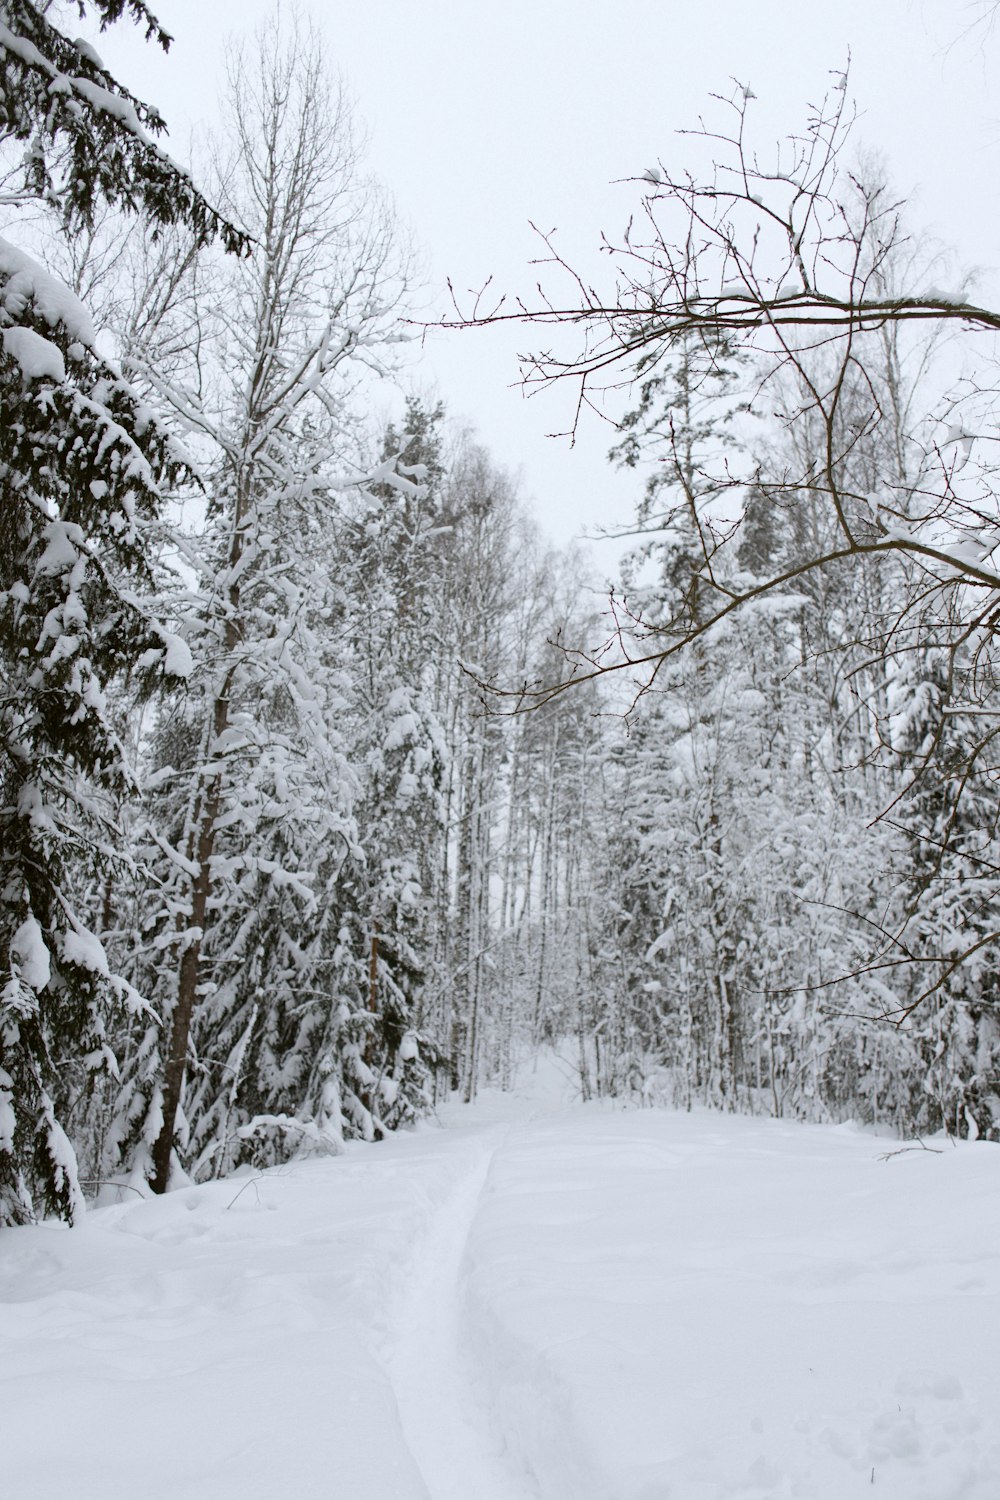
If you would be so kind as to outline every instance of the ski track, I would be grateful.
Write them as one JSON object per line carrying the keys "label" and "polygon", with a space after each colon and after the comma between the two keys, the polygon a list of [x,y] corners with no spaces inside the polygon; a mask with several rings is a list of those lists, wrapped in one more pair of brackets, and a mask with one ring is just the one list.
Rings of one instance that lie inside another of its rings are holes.
{"label": "ski track", "polygon": [[466,1333],[464,1263],[467,1245],[493,1159],[509,1133],[506,1127],[477,1142],[473,1158],[417,1248],[393,1321],[394,1336],[382,1356],[396,1399],[403,1435],[432,1500],[537,1500],[539,1489],[527,1473],[516,1474],[501,1433],[492,1424],[484,1401],[477,1400],[478,1380]]}

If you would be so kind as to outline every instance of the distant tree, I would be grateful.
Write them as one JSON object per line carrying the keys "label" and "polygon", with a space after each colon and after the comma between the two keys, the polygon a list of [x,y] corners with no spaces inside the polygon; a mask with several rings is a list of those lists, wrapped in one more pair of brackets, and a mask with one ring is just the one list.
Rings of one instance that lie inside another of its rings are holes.
{"label": "distant tree", "polygon": [[890,679],[886,723],[886,744],[898,756],[904,785],[888,817],[905,838],[899,885],[883,952],[888,1009],[912,1039],[919,1056],[906,1109],[917,1128],[946,1129],[954,1135],[1000,1139],[1000,950],[993,913],[1000,877],[1000,803],[990,765],[996,728],[984,718],[946,712],[956,687],[950,677],[962,661],[927,646],[901,652]]}
{"label": "distant tree", "polygon": [[441,1064],[442,1053],[428,1002],[434,987],[435,883],[445,837],[444,788],[451,753],[434,704],[434,655],[438,651],[442,585],[441,546],[448,529],[440,523],[445,471],[444,407],[409,397],[401,425],[390,423],[383,437],[381,460],[390,470],[389,479],[373,485],[343,541],[352,558],[352,587],[347,619],[352,676],[349,755],[360,785],[356,813],[364,856],[346,876],[345,924],[355,956],[365,1042],[354,1063],[358,1076],[352,1094],[356,1128],[369,1137],[427,1107],[430,1072]]}

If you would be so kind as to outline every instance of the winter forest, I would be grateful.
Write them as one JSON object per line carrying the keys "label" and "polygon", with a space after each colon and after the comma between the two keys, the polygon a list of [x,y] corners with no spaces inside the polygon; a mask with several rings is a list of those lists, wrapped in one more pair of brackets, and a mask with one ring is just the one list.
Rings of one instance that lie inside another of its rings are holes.
{"label": "winter forest", "polygon": [[[753,90],[735,83],[708,104],[703,126],[631,182],[631,218],[592,279],[560,244],[545,244],[536,298],[457,296],[444,317],[464,339],[509,320],[520,327],[527,384],[563,384],[581,424],[611,412],[606,457],[634,486],[616,578],[598,579],[584,553],[547,544],[517,488],[515,455],[486,451],[463,413],[416,394],[421,321],[412,252],[363,156],[355,111],[315,31],[285,8],[228,56],[223,133],[190,176],[157,146],[161,120],[73,34],[77,6],[3,0],[0,17],[5,226],[0,244],[0,756],[0,1224],[74,1218],[112,1181],[155,1192],[382,1139],[447,1099],[509,1084],[519,1060],[558,1043],[581,1096],[817,1122],[861,1121],[911,1134],[1000,1139],[996,635],[1000,577],[994,338],[1000,319],[923,245],[882,164],[855,144],[849,74],[836,74],[778,147],[755,137]],[[93,0],[87,13],[170,43],[143,0]]]}

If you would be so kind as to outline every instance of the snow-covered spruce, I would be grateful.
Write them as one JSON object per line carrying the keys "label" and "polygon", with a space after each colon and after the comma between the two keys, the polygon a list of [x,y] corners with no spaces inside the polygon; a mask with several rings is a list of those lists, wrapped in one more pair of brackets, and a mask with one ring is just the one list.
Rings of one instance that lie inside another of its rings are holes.
{"label": "snow-covered spruce", "polygon": [[[113,1016],[142,1005],[127,983],[111,973],[100,942],[79,912],[88,887],[111,890],[121,858],[120,808],[134,793],[133,779],[108,702],[109,685],[130,674],[138,687],[163,673],[171,641],[149,609],[153,528],[163,487],[178,481],[184,465],[170,438],[116,368],[98,355],[92,319],[74,295],[30,256],[6,239],[0,242],[0,669],[4,681],[0,727],[0,1223],[28,1218],[38,1210],[72,1216],[80,1201],[75,1166],[62,1121],[95,1073],[117,1068],[109,1037]],[[186,177],[139,134],[133,101],[104,71],[55,29],[40,6],[12,0],[0,6],[0,113],[6,136],[28,142],[22,202],[40,198],[69,224],[88,225],[105,202],[141,210],[161,224],[184,221],[202,243],[222,231],[235,243],[243,239],[208,208]],[[96,9],[109,18],[121,7],[98,3]]]}

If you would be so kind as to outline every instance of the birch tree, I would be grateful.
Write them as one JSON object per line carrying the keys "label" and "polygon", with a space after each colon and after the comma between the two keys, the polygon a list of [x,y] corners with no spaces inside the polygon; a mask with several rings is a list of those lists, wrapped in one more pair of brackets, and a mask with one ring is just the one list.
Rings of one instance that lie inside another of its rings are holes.
{"label": "birch tree", "polygon": [[[248,1078],[247,1095],[273,1107],[260,1111],[260,1130],[280,1136],[284,1128],[274,1096],[293,1098],[319,1135],[342,1130],[334,1057],[319,1063],[309,1047],[323,1045],[323,1004],[337,1012],[336,986],[318,980],[316,964],[336,950],[336,918],[329,885],[357,848],[352,810],[355,791],[337,726],[346,685],[333,646],[345,590],[332,520],[333,490],[362,483],[354,400],[359,381],[383,373],[393,344],[404,275],[387,210],[361,172],[349,104],[328,76],[318,39],[296,24],[286,33],[275,19],[258,38],[257,49],[231,58],[228,101],[233,154],[220,160],[220,199],[250,227],[256,241],[252,256],[220,277],[203,299],[202,387],[151,382],[204,451],[211,485],[208,524],[201,537],[178,540],[195,584],[181,589],[174,605],[199,668],[185,699],[165,714],[154,775],[159,798],[173,810],[163,847],[162,896],[146,927],[156,953],[156,997],[170,1025],[165,1044],[144,1042],[142,1071],[152,1087],[141,1135],[150,1143],[153,1190],[166,1190],[175,1143],[182,1139],[188,1164],[224,1155],[238,1125],[253,1137],[250,1118],[230,1119],[224,1100],[236,1070]],[[181,1111],[185,1078],[202,1134]],[[321,1075],[330,1081],[306,1104],[306,1080]],[[206,1091],[204,1072],[215,1069],[217,1081]]]}

